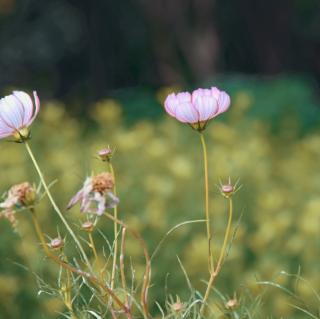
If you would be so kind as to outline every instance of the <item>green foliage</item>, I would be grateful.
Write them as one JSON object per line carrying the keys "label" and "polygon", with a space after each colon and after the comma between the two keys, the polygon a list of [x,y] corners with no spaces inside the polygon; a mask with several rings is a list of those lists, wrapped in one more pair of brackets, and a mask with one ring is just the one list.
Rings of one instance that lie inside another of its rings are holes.
{"label": "green foliage", "polygon": [[[230,111],[219,120],[212,121],[205,132],[209,153],[210,206],[213,230],[213,251],[217,257],[227,219],[226,202],[216,189],[215,185],[231,176],[235,181],[239,176],[244,187],[235,195],[235,214],[237,229],[229,255],[216,284],[217,292],[211,296],[210,306],[218,318],[305,318],[305,314],[289,304],[295,304],[283,290],[259,285],[257,281],[271,282],[291,288],[296,279],[286,276],[276,276],[282,270],[294,273],[301,267],[301,275],[309,281],[316,290],[320,285],[317,253],[319,249],[320,172],[318,166],[320,156],[319,111],[315,107],[308,87],[287,79],[267,83],[230,81],[225,85],[230,87],[233,103]],[[81,186],[84,178],[93,170],[96,174],[107,168],[95,158],[96,151],[108,145],[116,149],[113,159],[120,201],[118,217],[142,233],[151,254],[169,229],[188,220],[204,219],[202,157],[198,133],[166,116],[140,118],[140,113],[128,125],[125,110],[118,100],[107,99],[91,106],[90,117],[84,123],[68,115],[64,106],[54,102],[43,103],[39,118],[32,127],[32,146],[48,181],[58,180],[51,189],[60,206],[65,208],[69,199]],[[32,227],[28,212],[19,212],[17,233],[13,234],[9,224],[1,220],[0,308],[2,317],[11,318],[56,318],[65,310],[63,304],[56,298],[37,293],[35,273],[52,286],[56,285],[57,267],[45,261]],[[205,224],[198,222],[181,225],[167,235],[153,259],[151,300],[158,300],[159,306],[152,304],[152,310],[156,313],[173,303],[169,296],[179,295],[181,302],[190,305],[199,296],[191,294],[183,270],[183,266],[194,289],[203,292],[205,288],[204,280],[208,280]],[[39,182],[23,146],[1,141],[1,192],[7,190],[11,185],[25,181]],[[38,214],[48,236],[56,237],[58,232],[64,235],[65,230],[45,197],[38,208]],[[317,313],[320,304],[312,289],[301,281],[294,287],[310,313]],[[132,256],[138,280],[142,276],[143,261],[140,247],[131,239],[127,244],[127,256]],[[105,221],[99,225],[102,235],[95,234],[99,252],[105,243],[104,235],[112,242],[113,226]],[[85,218],[76,208],[64,214],[76,230]],[[225,303],[235,295],[239,301],[238,316],[227,311]],[[166,90],[160,90],[157,95],[159,103]],[[159,110],[150,110],[149,114],[164,113],[159,106]],[[72,239],[67,236],[66,243],[72,244]]]}

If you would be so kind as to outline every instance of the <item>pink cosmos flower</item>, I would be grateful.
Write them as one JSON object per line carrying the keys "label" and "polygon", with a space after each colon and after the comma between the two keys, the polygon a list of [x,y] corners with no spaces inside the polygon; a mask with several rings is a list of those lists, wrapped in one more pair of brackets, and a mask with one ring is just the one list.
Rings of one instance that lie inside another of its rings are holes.
{"label": "pink cosmos flower", "polygon": [[181,122],[190,124],[195,129],[199,131],[203,130],[209,120],[228,110],[230,103],[230,97],[226,92],[222,91],[215,87],[210,88],[212,89],[203,89],[199,88],[191,93],[187,92],[182,92],[177,94],[173,93],[169,95],[164,102],[164,106],[167,113]]}
{"label": "pink cosmos flower", "polygon": [[85,181],[83,186],[78,192],[70,201],[67,207],[69,209],[74,206],[77,202],[81,202],[80,211],[86,213],[92,213],[101,216],[107,208],[113,208],[119,203],[119,199],[112,193],[114,183],[111,173],[105,172],[98,175],[92,177],[88,177]]}
{"label": "pink cosmos flower", "polygon": [[34,98],[34,103],[28,94],[22,91],[13,91],[13,94],[0,99],[0,138],[4,138],[9,136],[13,136],[18,137],[27,138],[29,134],[28,128],[34,120],[38,113],[40,108],[40,102],[36,92],[33,92]]}

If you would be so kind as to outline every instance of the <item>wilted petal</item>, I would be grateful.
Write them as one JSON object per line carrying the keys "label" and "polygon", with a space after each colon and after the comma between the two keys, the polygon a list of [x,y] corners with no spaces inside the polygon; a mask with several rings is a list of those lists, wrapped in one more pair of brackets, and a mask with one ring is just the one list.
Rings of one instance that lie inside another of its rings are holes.
{"label": "wilted petal", "polygon": [[196,110],[194,106],[189,102],[183,102],[185,103],[180,103],[176,110],[176,118],[180,121],[184,123],[195,123],[199,122],[199,114]]}
{"label": "wilted petal", "polygon": [[120,201],[118,197],[113,194],[112,192],[108,192],[106,195],[107,197],[107,201],[105,207],[108,208],[113,208],[118,205]]}
{"label": "wilted petal", "polygon": [[8,195],[7,199],[4,202],[0,203],[0,208],[11,208],[18,204],[19,200],[17,197]]}
{"label": "wilted petal", "polygon": [[81,200],[82,200],[83,196],[83,189],[79,190],[81,191],[78,191],[76,195],[72,197],[70,201],[67,206],[67,209],[69,209],[75,205],[75,204]]}
{"label": "wilted petal", "polygon": [[80,209],[81,212],[85,213],[89,211],[90,211],[91,199],[89,196],[86,196],[82,198]]}
{"label": "wilted petal", "polygon": [[97,203],[97,206],[96,211],[97,215],[101,216],[104,212],[106,208],[106,199],[104,195],[103,197],[100,193],[96,193],[95,199]]}

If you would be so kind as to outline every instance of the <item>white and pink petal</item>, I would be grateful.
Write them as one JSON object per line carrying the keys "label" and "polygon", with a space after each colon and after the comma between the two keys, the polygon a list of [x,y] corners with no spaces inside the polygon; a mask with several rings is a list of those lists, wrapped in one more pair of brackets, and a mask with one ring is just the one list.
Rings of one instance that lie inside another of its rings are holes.
{"label": "white and pink petal", "polygon": [[194,104],[194,106],[198,112],[199,114],[199,121],[206,121],[214,117],[218,111],[218,104],[215,98],[211,96],[199,96],[195,99]]}
{"label": "white and pink petal", "polygon": [[195,123],[199,122],[199,114],[193,105],[190,102],[180,103],[176,110],[176,119],[184,123]]}
{"label": "white and pink petal", "polygon": [[231,102],[230,97],[226,92],[222,91],[221,90],[218,101],[218,105],[219,109],[218,114],[220,114],[228,110],[229,107]]}

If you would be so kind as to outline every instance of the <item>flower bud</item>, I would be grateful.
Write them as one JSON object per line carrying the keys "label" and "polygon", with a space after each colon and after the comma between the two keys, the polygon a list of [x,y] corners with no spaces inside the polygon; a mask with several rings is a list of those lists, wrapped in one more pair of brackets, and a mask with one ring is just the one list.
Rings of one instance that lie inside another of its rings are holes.
{"label": "flower bud", "polygon": [[108,147],[103,149],[102,149],[97,152],[99,158],[103,161],[110,161],[112,157],[113,153],[112,149]]}
{"label": "flower bud", "polygon": [[171,305],[172,310],[175,312],[180,312],[184,307],[183,303],[182,303],[179,301],[176,302]]}
{"label": "flower bud", "polygon": [[224,196],[228,198],[231,197],[234,192],[234,187],[230,184],[226,184],[221,186],[221,191],[223,195]]}
{"label": "flower bud", "polygon": [[91,221],[88,221],[84,222],[81,226],[82,230],[89,232],[92,232],[94,227],[94,225]]}
{"label": "flower bud", "polygon": [[49,245],[50,247],[51,248],[55,250],[63,248],[64,244],[64,240],[58,237],[53,239],[52,239]]}
{"label": "flower bud", "polygon": [[226,308],[230,310],[231,310],[235,309],[238,305],[238,300],[235,298],[228,300],[226,304],[225,305]]}

